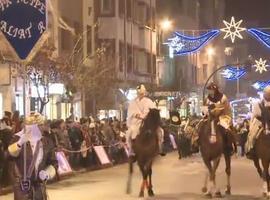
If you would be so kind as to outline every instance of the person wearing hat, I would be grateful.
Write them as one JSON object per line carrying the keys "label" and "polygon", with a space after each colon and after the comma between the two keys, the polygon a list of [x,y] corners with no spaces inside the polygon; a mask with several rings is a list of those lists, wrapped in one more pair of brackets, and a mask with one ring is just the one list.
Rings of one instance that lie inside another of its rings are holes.
{"label": "person wearing hat", "polygon": [[[150,98],[146,97],[147,92],[145,86],[142,84],[136,88],[137,92],[137,96],[134,100],[130,102],[128,109],[127,125],[128,129],[126,135],[127,133],[127,143],[129,151],[129,155],[134,161],[135,157],[135,156],[134,152],[132,148],[132,141],[134,141],[139,133],[139,130],[142,122],[145,118],[151,108],[156,108],[155,104]],[[160,153],[163,157],[164,154],[162,144],[163,146],[163,134],[164,132],[161,127],[158,132],[159,138],[159,147]]]}
{"label": "person wearing hat", "polygon": [[9,156],[11,157],[12,165],[12,176],[14,196],[14,200],[47,200],[46,189],[46,182],[54,178],[58,165],[52,141],[47,137],[43,137],[43,133],[45,129],[44,125],[45,121],[44,117],[38,113],[31,113],[25,120],[25,125],[22,131],[15,134],[8,148]]}
{"label": "person wearing hat", "polygon": [[248,158],[253,158],[255,152],[254,151],[254,146],[256,139],[261,132],[261,127],[263,127],[266,133],[266,134],[270,134],[270,86],[266,86],[263,92],[263,99],[253,105],[252,117],[250,125],[250,130],[248,136],[248,140],[246,144],[246,154]]}
{"label": "person wearing hat", "polygon": [[[207,105],[210,113],[211,112],[212,116],[213,116],[219,120],[219,125],[225,129],[226,133],[227,149],[232,152],[233,150],[232,142],[233,138],[231,134],[232,120],[232,111],[227,96],[220,91],[218,85],[212,82],[207,87],[208,93],[209,93],[205,103],[206,107]],[[210,140],[214,143],[216,140],[216,134],[215,130],[214,125],[211,125],[211,136]],[[212,123],[214,123],[213,120]]]}

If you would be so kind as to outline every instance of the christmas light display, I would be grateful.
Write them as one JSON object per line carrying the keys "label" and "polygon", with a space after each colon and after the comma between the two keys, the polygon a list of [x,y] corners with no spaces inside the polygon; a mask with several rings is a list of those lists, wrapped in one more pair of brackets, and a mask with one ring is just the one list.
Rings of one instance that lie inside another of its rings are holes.
{"label": "christmas light display", "polygon": [[264,89],[265,87],[270,86],[270,80],[268,81],[258,81],[253,84],[252,87],[259,91],[265,90]]}
{"label": "christmas light display", "polygon": [[256,69],[255,71],[260,73],[261,75],[264,71],[267,72],[267,67],[270,65],[267,65],[267,60],[263,60],[261,57],[259,60],[255,60],[256,65],[253,65],[257,68]]}
{"label": "christmas light display", "polygon": [[247,30],[248,32],[249,33],[258,40],[263,43],[266,47],[270,48],[270,34],[259,30],[257,29],[252,28]]}
{"label": "christmas light display", "polygon": [[232,67],[234,66],[230,67],[222,71],[224,72],[220,73],[224,76],[223,77],[227,79],[228,80],[237,80],[241,78],[245,75],[246,75],[247,72],[244,67]]}
{"label": "christmas light display", "polygon": [[223,21],[224,25],[225,23],[226,28],[220,29],[221,31],[226,33],[224,37],[224,39],[228,38],[229,36],[232,42],[233,44],[234,42],[236,37],[241,38],[239,39],[243,39],[243,38],[240,32],[244,31],[247,29],[245,28],[240,27],[241,24],[243,20],[241,20],[237,22],[235,22],[235,18],[233,17],[232,17],[230,22],[228,22],[224,20]]}
{"label": "christmas light display", "polygon": [[209,32],[200,36],[192,37],[183,35],[178,32],[175,32],[175,37],[171,38],[168,39],[168,42],[164,43],[165,44],[169,46],[171,52],[170,53],[170,54],[177,55],[184,55],[186,54],[195,52],[199,50],[208,42],[219,34],[221,32],[218,30],[213,30]]}

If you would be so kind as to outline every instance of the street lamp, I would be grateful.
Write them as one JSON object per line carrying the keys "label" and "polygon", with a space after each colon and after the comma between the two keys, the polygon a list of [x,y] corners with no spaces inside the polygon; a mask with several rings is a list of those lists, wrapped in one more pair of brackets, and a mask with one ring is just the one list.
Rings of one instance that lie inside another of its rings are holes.
{"label": "street lamp", "polygon": [[169,19],[165,19],[160,22],[160,27],[162,31],[167,31],[171,29],[172,25],[172,21],[169,20]]}
{"label": "street lamp", "polygon": [[213,47],[209,47],[208,49],[207,47],[207,55],[210,57],[214,55],[215,55],[215,49]]}
{"label": "street lamp", "polygon": [[163,41],[163,32],[165,32],[169,31],[172,27],[172,21],[171,21],[168,19],[162,19],[164,20],[160,21],[158,28],[158,45],[159,43],[158,48],[158,54],[160,57],[162,53],[161,50],[162,52],[161,48]]}

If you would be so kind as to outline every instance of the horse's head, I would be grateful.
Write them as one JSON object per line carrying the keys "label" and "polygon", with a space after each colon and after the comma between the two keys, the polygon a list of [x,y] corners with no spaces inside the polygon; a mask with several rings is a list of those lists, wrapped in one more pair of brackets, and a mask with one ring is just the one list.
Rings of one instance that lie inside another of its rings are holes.
{"label": "horse's head", "polygon": [[154,109],[150,109],[148,114],[143,122],[144,129],[145,128],[149,129],[154,129],[158,127],[159,125],[160,127],[161,119],[160,114],[160,110],[153,108]]}

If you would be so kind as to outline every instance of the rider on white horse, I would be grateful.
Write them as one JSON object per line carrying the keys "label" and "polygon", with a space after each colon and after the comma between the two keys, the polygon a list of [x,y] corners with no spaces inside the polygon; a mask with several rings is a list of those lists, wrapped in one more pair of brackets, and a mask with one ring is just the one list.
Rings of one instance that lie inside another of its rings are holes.
{"label": "rider on white horse", "polygon": [[[128,113],[127,124],[128,128],[127,135],[127,141],[129,149],[129,156],[134,158],[135,154],[132,148],[132,140],[135,140],[140,131],[140,129],[143,119],[145,119],[148,113],[151,108],[156,108],[155,104],[150,98],[146,97],[147,92],[145,86],[140,84],[137,88],[137,98],[130,102],[128,109]],[[165,155],[162,148],[164,133],[163,129],[161,127],[158,129],[159,143],[160,153],[161,155]]]}
{"label": "rider on white horse", "polygon": [[252,158],[254,154],[254,146],[256,139],[262,131],[263,130],[265,130],[266,134],[270,134],[270,86],[268,86],[264,89],[263,94],[263,98],[260,102],[256,103],[253,107],[253,110],[252,117],[250,125],[250,131],[248,136],[248,140],[246,146],[246,153],[249,158]]}

